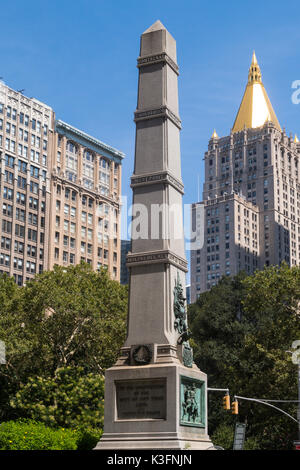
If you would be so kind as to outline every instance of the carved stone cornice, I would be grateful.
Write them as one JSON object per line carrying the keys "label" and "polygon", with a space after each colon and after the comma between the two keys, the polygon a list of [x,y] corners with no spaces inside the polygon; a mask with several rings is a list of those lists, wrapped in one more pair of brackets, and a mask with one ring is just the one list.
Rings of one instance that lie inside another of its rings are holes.
{"label": "carved stone cornice", "polygon": [[188,272],[188,264],[186,259],[182,258],[169,250],[156,250],[158,251],[139,253],[128,253],[126,258],[127,262],[127,267],[132,267],[142,265],[156,264],[158,263],[171,264],[185,272]]}
{"label": "carved stone cornice", "polygon": [[177,178],[173,176],[170,172],[166,170],[166,171],[152,173],[141,175],[133,175],[131,178],[131,188],[162,183],[169,184],[179,191],[182,194],[184,194],[184,187],[181,181]]}
{"label": "carved stone cornice", "polygon": [[137,110],[134,114],[134,121],[136,122],[162,117],[160,118],[169,119],[180,129],[181,129],[181,121],[178,116],[177,116],[166,106],[162,106],[158,108],[139,110]]}
{"label": "carved stone cornice", "polygon": [[137,67],[139,68],[150,65],[160,63],[166,64],[167,63],[178,76],[179,74],[179,68],[178,66],[171,58],[166,52],[164,52],[160,54],[138,57],[137,62]]}

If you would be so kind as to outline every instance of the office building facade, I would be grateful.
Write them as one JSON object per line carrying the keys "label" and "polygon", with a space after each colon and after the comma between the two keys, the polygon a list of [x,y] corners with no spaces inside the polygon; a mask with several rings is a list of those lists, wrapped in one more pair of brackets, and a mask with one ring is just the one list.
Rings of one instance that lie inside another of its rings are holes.
{"label": "office building facade", "polygon": [[266,265],[279,265],[283,260],[291,266],[300,264],[300,186],[299,167],[300,145],[297,136],[287,135],[285,130],[281,128],[263,85],[259,66],[254,52],[250,68],[246,89],[233,127],[229,136],[219,138],[215,130],[209,142],[208,150],[205,154],[205,179],[203,191],[203,201],[192,205],[192,225],[196,240],[195,248],[191,253],[191,301],[195,301],[198,295],[214,286],[223,275],[234,275],[243,270],[250,274]]}
{"label": "office building facade", "polygon": [[4,83],[0,83],[0,158],[1,162],[0,205],[2,211],[0,227],[1,232],[0,271],[14,277],[18,285],[22,285],[36,274],[52,268],[54,264],[66,265],[79,263],[81,259],[87,261],[95,270],[105,265],[113,279],[120,280],[120,216],[121,164],[124,154],[96,139],[61,121],[56,121],[53,109],[33,98],[27,98],[23,94],[8,87]]}

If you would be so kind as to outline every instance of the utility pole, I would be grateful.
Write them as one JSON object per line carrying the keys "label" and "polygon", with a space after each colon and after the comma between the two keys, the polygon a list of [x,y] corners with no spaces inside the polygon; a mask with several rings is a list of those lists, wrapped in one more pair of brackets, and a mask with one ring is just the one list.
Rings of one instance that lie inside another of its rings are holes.
{"label": "utility pole", "polygon": [[298,380],[298,407],[297,411],[298,429],[298,434],[299,446],[300,444],[300,357],[298,360],[297,374]]}
{"label": "utility pole", "polygon": [[298,433],[298,441],[295,441],[294,443],[297,450],[300,450],[300,340],[297,340],[292,343],[292,351],[286,351],[286,352],[291,354],[292,356],[292,362],[297,365],[297,374],[298,394],[298,406],[297,411]]}

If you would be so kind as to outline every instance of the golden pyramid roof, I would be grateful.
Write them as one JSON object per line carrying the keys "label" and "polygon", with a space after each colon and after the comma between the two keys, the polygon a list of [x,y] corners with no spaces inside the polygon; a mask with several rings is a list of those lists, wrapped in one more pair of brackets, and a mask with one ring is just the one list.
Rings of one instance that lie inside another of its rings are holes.
{"label": "golden pyramid roof", "polygon": [[248,81],[241,104],[234,123],[233,132],[238,132],[244,129],[244,127],[249,128],[254,128],[259,127],[265,124],[265,122],[269,121],[273,122],[277,129],[281,131],[281,128],[266,91],[262,82],[262,78],[260,68],[257,62],[255,52],[253,52],[252,60],[248,76]]}
{"label": "golden pyramid roof", "polygon": [[211,137],[211,139],[215,138],[219,138],[219,137],[215,129],[214,130],[214,131]]}
{"label": "golden pyramid roof", "polygon": [[299,140],[296,134],[295,133],[294,142],[295,143],[299,143]]}

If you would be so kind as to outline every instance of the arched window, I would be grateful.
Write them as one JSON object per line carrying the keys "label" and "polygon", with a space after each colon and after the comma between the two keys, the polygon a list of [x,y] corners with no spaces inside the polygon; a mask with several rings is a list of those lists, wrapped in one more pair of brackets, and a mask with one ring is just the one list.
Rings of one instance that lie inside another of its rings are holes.
{"label": "arched window", "polygon": [[66,167],[71,170],[77,171],[78,160],[77,157],[78,150],[74,143],[70,141],[67,142],[66,151]]}
{"label": "arched window", "polygon": [[85,150],[83,156],[83,175],[93,180],[94,178],[94,156],[89,150]]}
{"label": "arched window", "polygon": [[109,194],[110,174],[110,162],[106,159],[104,158],[100,158],[99,167],[99,173],[100,191],[102,195],[104,195],[108,196]]}

